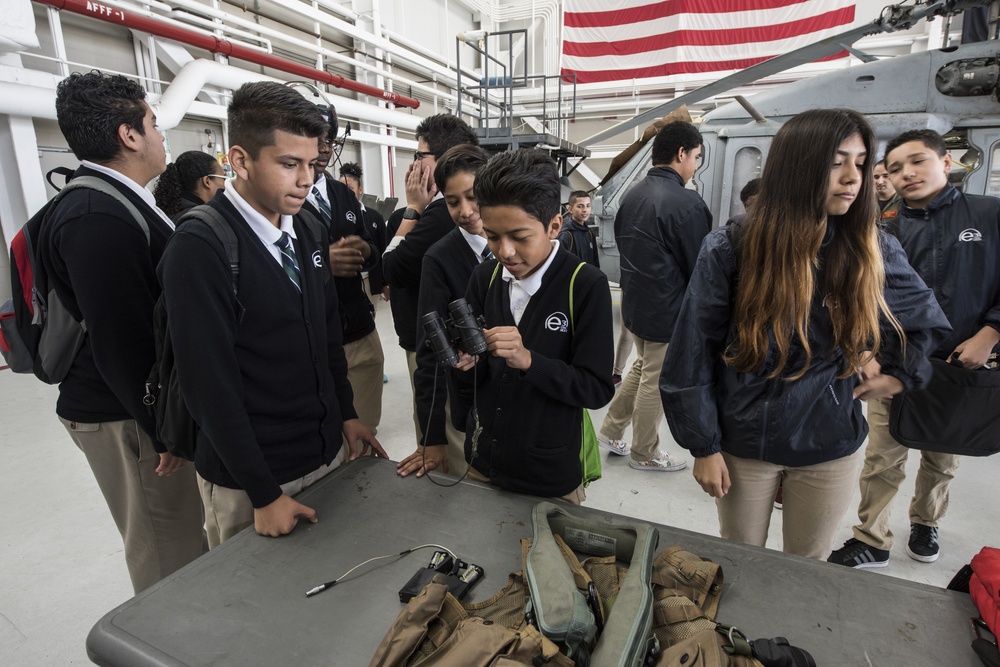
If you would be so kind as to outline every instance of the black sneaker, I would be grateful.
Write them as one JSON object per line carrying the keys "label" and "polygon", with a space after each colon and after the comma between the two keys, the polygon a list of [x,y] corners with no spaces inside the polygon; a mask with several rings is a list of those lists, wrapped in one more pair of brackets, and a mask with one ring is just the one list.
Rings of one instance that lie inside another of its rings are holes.
{"label": "black sneaker", "polygon": [[910,536],[907,545],[906,552],[913,559],[922,562],[928,563],[936,561],[939,557],[938,528],[927,526],[920,524],[912,523]]}
{"label": "black sneaker", "polygon": [[826,561],[858,569],[865,569],[886,567],[888,563],[890,552],[886,550],[878,549],[852,537],[839,549],[832,552]]}

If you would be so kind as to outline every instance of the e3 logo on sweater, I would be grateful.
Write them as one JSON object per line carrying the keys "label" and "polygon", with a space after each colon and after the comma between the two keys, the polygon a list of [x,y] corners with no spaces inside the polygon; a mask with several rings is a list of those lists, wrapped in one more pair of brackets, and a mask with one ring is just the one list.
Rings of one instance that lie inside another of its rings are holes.
{"label": "e3 logo on sweater", "polygon": [[551,331],[564,333],[569,331],[569,321],[566,315],[561,312],[555,312],[547,317],[545,324],[546,328]]}

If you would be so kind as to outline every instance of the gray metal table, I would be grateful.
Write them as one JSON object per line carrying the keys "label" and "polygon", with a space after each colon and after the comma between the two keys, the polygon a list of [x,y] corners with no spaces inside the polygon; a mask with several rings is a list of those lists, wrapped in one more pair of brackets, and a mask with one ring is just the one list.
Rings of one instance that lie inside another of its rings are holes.
{"label": "gray metal table", "polygon": [[[500,492],[471,482],[444,489],[424,480],[397,478],[392,462],[364,458],[333,473],[299,498],[318,512],[320,523],[299,525],[291,535],[278,539],[262,538],[248,530],[102,617],[86,639],[89,658],[101,665],[339,665],[365,666],[401,607],[396,592],[430,556],[431,549],[375,564],[316,597],[306,599],[304,592],[373,556],[395,553],[423,543],[443,544],[487,572],[470,599],[487,599],[505,584],[507,573],[520,569],[519,537],[530,536],[530,512],[538,499]],[[970,647],[969,618],[977,614],[968,596],[916,583],[789,556],[660,525],[660,548],[677,545],[722,564],[726,579],[718,620],[741,627],[750,637],[784,636],[812,652],[821,667],[853,665],[865,667],[955,665],[980,665]],[[580,507],[570,511],[614,521],[617,515]]]}

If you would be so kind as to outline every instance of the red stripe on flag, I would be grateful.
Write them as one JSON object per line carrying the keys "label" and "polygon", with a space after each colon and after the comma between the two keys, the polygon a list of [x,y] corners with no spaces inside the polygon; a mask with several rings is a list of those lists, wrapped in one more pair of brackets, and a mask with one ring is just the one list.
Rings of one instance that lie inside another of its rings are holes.
{"label": "red stripe on flag", "polygon": [[[645,78],[661,77],[682,74],[701,73],[743,69],[767,60],[774,56],[724,61],[714,61],[702,62],[688,61],[628,70],[587,71],[566,69],[561,70],[563,75],[576,74],[578,84],[594,83]],[[817,59],[812,62],[819,62],[833,60],[849,56],[848,52],[842,51],[835,54]]]}
{"label": "red stripe on flag", "polygon": [[665,0],[657,3],[620,10],[596,12],[577,12],[565,11],[564,16],[564,26],[577,28],[600,27],[638,23],[683,14],[730,13],[757,10],[776,9],[805,3],[809,0],[754,0],[751,4],[744,0]]}
{"label": "red stripe on flag", "polygon": [[657,51],[679,46],[716,46],[746,44],[758,42],[770,42],[802,35],[850,23],[854,17],[854,7],[849,7],[797,21],[767,26],[721,30],[682,30],[639,39],[615,42],[581,42],[563,41],[563,53],[568,56],[591,57],[625,55]]}

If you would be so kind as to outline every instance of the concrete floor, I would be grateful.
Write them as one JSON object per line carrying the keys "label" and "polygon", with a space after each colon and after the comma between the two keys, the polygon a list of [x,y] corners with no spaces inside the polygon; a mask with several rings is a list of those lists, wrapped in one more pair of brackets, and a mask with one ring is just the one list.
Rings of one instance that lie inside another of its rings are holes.
{"label": "concrete floor", "polygon": [[[86,462],[53,414],[57,390],[32,378],[0,370],[0,453],[0,503],[4,514],[0,526],[0,665],[24,667],[89,664],[84,646],[88,631],[105,613],[132,596],[119,537]],[[909,529],[906,509],[918,456],[910,456],[909,477],[895,503],[891,529],[902,538],[893,549],[889,566],[876,572],[941,587],[984,545],[1000,546],[1000,516],[996,488],[1000,458],[965,460],[952,487],[950,512],[940,531],[942,555],[935,564],[920,564],[905,555],[905,539]],[[626,458],[612,457],[605,462],[603,479],[589,486],[587,506],[718,536],[718,523],[713,501],[701,491],[688,470],[672,473],[653,473],[630,470]],[[385,352],[389,382],[385,386],[383,418],[378,437],[395,461],[413,450],[411,399],[403,351],[397,346],[388,307],[382,304],[377,319]],[[858,497],[857,493],[839,532],[836,546],[849,537]],[[768,547],[781,549],[780,512],[774,512]],[[664,422],[660,429],[663,445],[669,452],[679,452]],[[605,411],[593,412],[594,424],[599,427]],[[616,291],[615,322],[619,322]]]}

